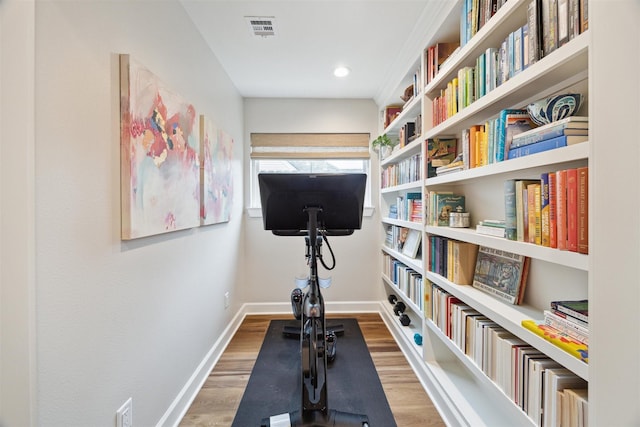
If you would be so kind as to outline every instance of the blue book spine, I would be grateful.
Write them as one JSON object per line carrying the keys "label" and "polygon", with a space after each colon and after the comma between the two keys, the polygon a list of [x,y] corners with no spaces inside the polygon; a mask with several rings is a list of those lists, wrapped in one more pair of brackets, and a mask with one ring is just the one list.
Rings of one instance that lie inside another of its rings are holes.
{"label": "blue book spine", "polygon": [[496,139],[497,142],[495,154],[495,158],[496,162],[500,162],[505,160],[506,129],[506,118],[508,114],[517,114],[522,113],[522,110],[514,109],[506,109],[501,111],[498,120]]}
{"label": "blue book spine", "polygon": [[567,146],[567,137],[563,135],[562,136],[556,137],[510,150],[508,154],[508,159],[510,159],[527,156],[528,155],[550,150],[557,148],[563,147]]}
{"label": "blue book spine", "polygon": [[504,183],[505,218],[505,237],[510,240],[517,240],[517,232],[516,209],[516,179],[508,179]]}

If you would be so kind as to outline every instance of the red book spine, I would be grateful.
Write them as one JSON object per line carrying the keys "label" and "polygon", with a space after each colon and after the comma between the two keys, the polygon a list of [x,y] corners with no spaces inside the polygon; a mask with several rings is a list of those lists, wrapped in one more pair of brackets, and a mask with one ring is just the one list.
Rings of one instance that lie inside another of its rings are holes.
{"label": "red book spine", "polygon": [[578,193],[577,232],[577,250],[579,253],[588,254],[588,193],[588,167],[581,167],[577,169],[578,181]]}
{"label": "red book spine", "polygon": [[577,213],[578,205],[577,188],[578,190],[577,181],[577,169],[568,169],[567,172],[567,250],[577,252]]}
{"label": "red book spine", "polygon": [[557,231],[557,248],[561,250],[567,250],[567,195],[566,191],[567,175],[567,170],[561,170],[556,173],[557,192],[556,197],[557,205],[556,203]]}
{"label": "red book spine", "polygon": [[549,190],[549,246],[552,248],[557,248],[557,191],[556,172],[550,172],[548,176],[549,186],[548,184]]}

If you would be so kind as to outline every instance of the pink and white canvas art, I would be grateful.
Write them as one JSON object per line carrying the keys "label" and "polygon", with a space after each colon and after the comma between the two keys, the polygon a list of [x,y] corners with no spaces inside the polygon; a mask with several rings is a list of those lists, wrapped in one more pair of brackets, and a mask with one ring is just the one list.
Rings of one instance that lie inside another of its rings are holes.
{"label": "pink and white canvas art", "polygon": [[233,153],[233,139],[227,133],[220,129],[210,120],[204,116],[201,116],[201,145],[200,150],[202,159],[201,170],[201,221],[202,225],[214,224],[229,221],[233,195],[232,165]]}
{"label": "pink and white canvas art", "polygon": [[121,103],[121,238],[127,240],[199,226],[200,191],[199,170],[199,134],[198,117],[195,107],[168,87],[154,74],[128,55],[120,55]]}

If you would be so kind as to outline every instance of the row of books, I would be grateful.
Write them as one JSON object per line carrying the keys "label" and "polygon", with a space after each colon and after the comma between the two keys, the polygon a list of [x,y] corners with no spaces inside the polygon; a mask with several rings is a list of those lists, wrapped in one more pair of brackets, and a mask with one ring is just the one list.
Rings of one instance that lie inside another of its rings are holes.
{"label": "row of books", "polygon": [[[588,28],[587,2],[582,0],[530,0],[527,10],[526,23],[508,34],[498,46],[489,47],[476,58],[475,66],[467,66],[458,70],[456,74],[433,100],[432,117],[433,126],[440,124],[489,92],[520,73],[528,67],[578,35]],[[463,5],[463,19],[461,19],[461,46],[465,44],[499,8],[501,0],[464,0]]]}
{"label": "row of books", "polygon": [[414,140],[420,135],[421,121],[420,115],[415,121],[407,121],[400,127],[399,132],[399,143],[400,147],[404,147]]}
{"label": "row of books", "polygon": [[441,236],[430,235],[428,248],[429,250],[427,269],[446,278],[453,283],[461,285],[471,285],[473,282],[477,256],[478,252],[478,245],[446,238]]}
{"label": "row of books", "polygon": [[425,315],[467,356],[519,407],[539,426],[577,425],[572,423],[579,412],[582,421],[586,420],[588,400],[587,392],[587,382],[574,374],[535,348],[503,328],[492,320],[434,284],[427,281],[425,297]]}
{"label": "row of books", "polygon": [[382,169],[381,174],[381,188],[385,188],[413,182],[421,180],[421,170],[422,156],[419,152],[418,154],[394,164],[390,164]]}
{"label": "row of books", "polygon": [[587,254],[589,250],[588,224],[589,220],[588,205],[588,166],[542,173],[539,179],[507,179],[504,184],[505,206],[505,235],[508,239],[531,243],[553,248]]}
{"label": "row of books", "polygon": [[449,226],[449,214],[452,212],[465,212],[465,196],[463,195],[455,194],[449,191],[432,191],[434,190],[428,192],[426,200],[425,217],[427,225],[436,226]]}
{"label": "row of books", "polygon": [[383,254],[383,274],[410,300],[423,312],[424,293],[423,280],[422,275],[417,272],[396,259],[387,254]]}
{"label": "row of books", "polygon": [[531,119],[527,111],[518,109],[504,109],[496,118],[488,120],[483,125],[474,125],[462,131],[458,149],[462,154],[462,167],[456,170],[473,168],[554,149],[588,141],[589,133],[588,117],[582,116],[571,116],[543,126],[537,126]]}
{"label": "row of books", "polygon": [[415,222],[422,222],[422,215],[423,209],[422,198],[422,194],[418,192],[407,192],[406,194],[398,196],[395,204],[390,205],[389,210],[389,218]]}
{"label": "row of books", "polygon": [[464,46],[489,20],[497,11],[501,7],[506,3],[506,0],[464,0],[461,12],[460,27],[460,45]]}
{"label": "row of books", "polygon": [[529,257],[489,247],[481,246],[465,242],[461,242],[441,236],[429,235],[428,240],[428,250],[427,267],[428,271],[438,274],[453,283],[461,285],[470,285],[506,303],[517,305],[522,303],[527,282],[530,262]]}
{"label": "row of books", "polygon": [[584,0],[530,0],[527,11],[527,22],[530,28],[538,28],[542,30],[534,33],[539,37],[530,39],[529,52],[536,60],[549,54],[588,29],[588,1]]}
{"label": "row of books", "polygon": [[425,66],[424,75],[424,83],[426,87],[435,77],[445,61],[458,49],[460,44],[457,42],[440,42],[426,48],[423,53]]}

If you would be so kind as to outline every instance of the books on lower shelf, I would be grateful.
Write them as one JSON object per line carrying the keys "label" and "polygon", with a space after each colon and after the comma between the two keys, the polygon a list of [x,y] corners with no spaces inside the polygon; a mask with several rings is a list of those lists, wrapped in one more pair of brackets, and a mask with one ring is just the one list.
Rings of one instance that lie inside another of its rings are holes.
{"label": "books on lower shelf", "polygon": [[588,302],[587,298],[582,300],[553,301],[552,301],[550,305],[552,310],[561,312],[572,318],[579,320],[588,324]]}
{"label": "books on lower shelf", "polygon": [[528,257],[489,247],[480,246],[477,257],[473,283],[474,287],[503,301],[512,304],[520,304],[523,298],[527,280],[530,261]]}
{"label": "books on lower shelf", "polygon": [[588,345],[573,338],[567,334],[552,327],[544,323],[544,321],[524,320],[521,323],[523,327],[555,345],[573,356],[586,363],[588,363]]}
{"label": "books on lower shelf", "polygon": [[[435,284],[427,281],[425,292],[426,303],[425,310],[426,316],[462,353],[461,357],[467,357],[510,399],[530,417],[536,425],[559,426],[558,420],[569,416],[568,412],[577,410],[569,403],[561,405],[556,399],[562,393],[586,389],[587,382],[529,344],[511,333],[494,321]],[[586,405],[586,395],[581,391],[575,392],[585,398],[579,405]]]}
{"label": "books on lower shelf", "polygon": [[383,274],[410,300],[421,310],[423,310],[423,303],[425,300],[423,282],[423,276],[400,261],[387,254],[383,254]]}

